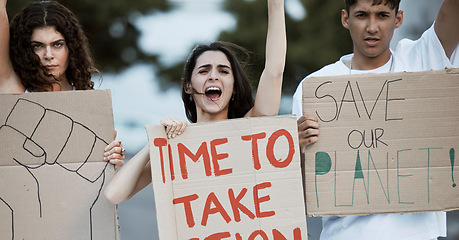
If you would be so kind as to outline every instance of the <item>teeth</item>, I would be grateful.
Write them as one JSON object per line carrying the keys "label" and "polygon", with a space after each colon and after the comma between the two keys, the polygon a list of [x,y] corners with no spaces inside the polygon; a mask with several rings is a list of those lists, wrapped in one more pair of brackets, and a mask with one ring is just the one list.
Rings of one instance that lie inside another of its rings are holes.
{"label": "teeth", "polygon": [[220,91],[220,89],[216,87],[210,87],[205,90],[207,91]]}

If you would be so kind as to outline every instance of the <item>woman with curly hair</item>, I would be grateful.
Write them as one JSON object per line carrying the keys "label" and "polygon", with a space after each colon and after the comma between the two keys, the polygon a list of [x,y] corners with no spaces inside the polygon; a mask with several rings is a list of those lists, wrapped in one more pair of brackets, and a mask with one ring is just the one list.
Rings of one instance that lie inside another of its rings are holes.
{"label": "woman with curly hair", "polygon": [[94,84],[91,78],[92,73],[100,73],[94,63],[87,38],[74,14],[68,9],[60,3],[52,1],[37,1],[29,4],[16,15],[13,19],[10,26],[10,56],[13,68],[24,86],[29,91],[38,92],[42,91],[77,90],[84,90],[93,89]]}
{"label": "woman with curly hair", "polygon": [[[6,7],[7,0],[0,0],[0,93],[15,93],[52,91],[81,90],[88,90],[93,89],[94,84],[91,78],[93,73],[101,74],[95,66],[87,38],[76,16],[66,7],[56,1],[39,1],[33,2],[24,7],[13,19],[9,28]],[[117,154],[117,158],[109,162],[119,167],[124,163],[124,154]],[[122,144],[118,141],[112,141],[113,145],[122,151]]]}

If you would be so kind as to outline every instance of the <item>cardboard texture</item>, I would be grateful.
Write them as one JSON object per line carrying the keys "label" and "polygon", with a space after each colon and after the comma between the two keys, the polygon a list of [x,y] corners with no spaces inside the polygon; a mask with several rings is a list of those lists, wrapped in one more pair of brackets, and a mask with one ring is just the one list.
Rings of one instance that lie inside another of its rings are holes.
{"label": "cardboard texture", "polygon": [[459,166],[455,153],[459,147],[459,69],[448,69],[447,70],[410,73],[398,73],[312,78],[305,80],[303,86],[303,113],[317,116],[321,124],[319,141],[306,148],[304,176],[306,180],[305,189],[308,215],[313,216],[419,212],[459,209]]}
{"label": "cardboard texture", "polygon": [[146,125],[150,148],[150,157],[160,240],[206,239],[293,239],[298,240],[307,238],[306,217],[305,213],[297,130],[295,116],[288,116],[236,119],[190,125],[182,135],[168,141],[163,126]]}
{"label": "cardboard texture", "polygon": [[0,94],[0,179],[0,239],[52,240],[73,239],[89,240],[104,239],[119,239],[116,210],[114,206],[108,203],[102,195],[103,188],[114,174],[114,167],[103,161],[104,148],[113,140],[114,127],[111,103],[111,95],[109,91],[87,91],[11,94]]}

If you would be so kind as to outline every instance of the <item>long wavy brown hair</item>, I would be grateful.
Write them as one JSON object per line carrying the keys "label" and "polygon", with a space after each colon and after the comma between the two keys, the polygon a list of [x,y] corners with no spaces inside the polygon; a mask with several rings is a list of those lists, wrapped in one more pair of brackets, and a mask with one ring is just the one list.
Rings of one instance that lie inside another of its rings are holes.
{"label": "long wavy brown hair", "polygon": [[197,58],[207,51],[220,51],[225,54],[231,65],[234,77],[233,96],[229,104],[228,119],[244,117],[247,113],[254,105],[254,98],[253,98],[251,85],[247,76],[234,51],[242,52],[248,59],[249,52],[243,48],[235,44],[226,42],[221,42],[217,41],[209,44],[200,44],[195,47],[188,58],[185,64],[182,80],[182,99],[187,117],[191,122],[196,123],[197,119],[197,113],[195,101],[187,91],[187,87],[191,82],[192,73],[196,65]]}
{"label": "long wavy brown hair", "polygon": [[18,13],[13,19],[10,25],[10,57],[15,71],[18,75],[27,90],[36,92],[43,91],[52,91],[52,84],[59,81],[56,79],[43,79],[39,73],[41,69],[46,75],[46,70],[42,65],[39,58],[33,50],[31,43],[31,37],[34,29],[48,27],[53,27],[64,36],[69,53],[69,64],[65,73],[68,81],[76,90],[86,90],[94,88],[94,82],[90,79],[93,73],[101,73],[96,67],[90,50],[88,40],[84,32],[75,15],[67,8],[58,2],[52,1],[37,1],[29,4]]}

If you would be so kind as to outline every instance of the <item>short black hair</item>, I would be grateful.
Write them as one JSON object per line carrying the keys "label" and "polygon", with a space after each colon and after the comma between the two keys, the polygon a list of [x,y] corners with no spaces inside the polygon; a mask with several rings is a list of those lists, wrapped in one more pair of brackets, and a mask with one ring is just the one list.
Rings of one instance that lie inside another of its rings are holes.
{"label": "short black hair", "polygon": [[[373,0],[373,5],[381,5],[379,4],[389,5],[390,9],[395,9],[396,14],[398,12],[400,3],[401,0]],[[358,0],[345,0],[345,8],[348,13],[349,13],[350,7],[355,4]]]}

